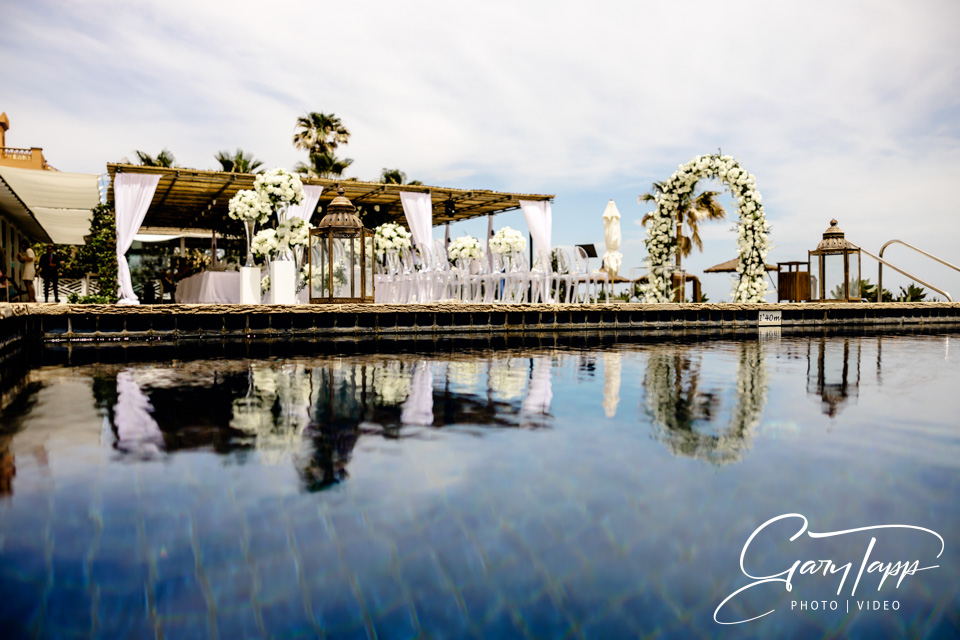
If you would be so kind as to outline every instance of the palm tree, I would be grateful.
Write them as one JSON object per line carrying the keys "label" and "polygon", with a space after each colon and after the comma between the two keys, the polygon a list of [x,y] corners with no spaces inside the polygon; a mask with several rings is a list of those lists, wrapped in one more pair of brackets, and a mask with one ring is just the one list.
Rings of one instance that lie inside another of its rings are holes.
{"label": "palm tree", "polygon": [[407,175],[399,169],[391,169],[383,168],[379,178],[379,182],[385,184],[396,184],[401,185],[405,184],[412,185],[421,185],[423,184],[420,180],[415,180],[407,182]]}
{"label": "palm tree", "polygon": [[142,166],[161,167],[176,167],[174,155],[165,148],[155,157],[151,156],[143,151],[135,150],[135,153]]}
{"label": "palm tree", "polygon": [[305,150],[310,154],[328,154],[332,155],[339,145],[348,143],[350,132],[344,127],[339,118],[333,114],[327,114],[316,112],[310,112],[306,116],[298,118],[296,124],[298,130],[293,137],[293,143],[296,148]]}
{"label": "palm tree", "polygon": [[[702,253],[703,243],[699,235],[699,222],[705,220],[723,220],[726,216],[726,212],[716,199],[718,192],[712,191],[706,191],[694,196],[694,188],[688,192],[681,195],[678,210],[676,268],[681,268],[681,258],[691,255],[694,245]],[[663,184],[654,182],[651,192],[640,195],[640,202],[656,202],[658,195],[663,193]],[[653,215],[648,213],[641,221],[641,225],[646,225]],[[683,235],[683,228],[684,222],[690,230],[690,237]]]}
{"label": "palm tree", "polygon": [[349,158],[338,158],[331,153],[311,153],[309,163],[299,163],[294,167],[294,171],[302,175],[312,178],[339,178],[342,174],[354,161]]}
{"label": "palm tree", "polygon": [[259,170],[263,163],[251,154],[247,155],[242,149],[238,148],[234,154],[226,150],[222,150],[217,153],[215,159],[221,164],[221,171],[239,173],[255,173]]}

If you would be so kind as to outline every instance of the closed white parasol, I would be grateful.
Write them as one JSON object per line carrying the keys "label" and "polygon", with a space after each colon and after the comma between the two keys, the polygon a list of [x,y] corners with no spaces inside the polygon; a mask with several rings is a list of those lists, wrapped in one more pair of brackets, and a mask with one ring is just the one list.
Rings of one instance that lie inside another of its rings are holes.
{"label": "closed white parasol", "polygon": [[608,203],[603,214],[604,229],[606,250],[602,260],[607,272],[611,278],[615,277],[622,263],[623,256],[618,250],[621,244],[620,213],[612,198]]}

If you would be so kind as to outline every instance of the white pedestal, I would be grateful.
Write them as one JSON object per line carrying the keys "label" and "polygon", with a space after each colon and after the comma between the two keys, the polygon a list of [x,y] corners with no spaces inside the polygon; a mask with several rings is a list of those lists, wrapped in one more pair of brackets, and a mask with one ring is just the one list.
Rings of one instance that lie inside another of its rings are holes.
{"label": "white pedestal", "polygon": [[260,267],[240,267],[240,304],[260,304],[261,300],[261,271]]}
{"label": "white pedestal", "polygon": [[296,270],[294,261],[290,260],[276,260],[271,262],[269,267],[270,285],[269,304],[296,304]]}

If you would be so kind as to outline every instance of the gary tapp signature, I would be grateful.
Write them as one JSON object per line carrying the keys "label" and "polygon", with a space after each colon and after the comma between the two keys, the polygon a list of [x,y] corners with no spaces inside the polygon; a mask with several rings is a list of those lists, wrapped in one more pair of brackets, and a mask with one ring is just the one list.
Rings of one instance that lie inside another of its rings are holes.
{"label": "gary tapp signature", "polygon": [[[758,527],[749,537],[743,547],[740,557],[740,568],[744,575],[752,581],[729,595],[719,604],[714,613],[714,620],[720,624],[739,624],[752,621],[773,613],[774,609],[760,615],[743,620],[727,621],[720,619],[721,609],[744,591],[769,583],[783,583],[787,592],[793,591],[793,578],[798,574],[822,574],[827,577],[839,574],[840,579],[836,595],[840,595],[854,565],[852,561],[840,565],[833,560],[796,560],[790,567],[779,573],[762,576],[752,575],[747,568],[747,557],[751,543],[770,525],[781,520],[794,519],[801,521],[800,529],[788,540],[792,542],[804,534],[814,539],[842,536],[860,532],[890,529],[907,529],[919,531],[936,537],[940,543],[940,549],[936,557],[941,557],[945,547],[943,538],[935,531],[919,526],[899,524],[877,525],[837,531],[819,533],[808,530],[808,519],[801,514],[789,513],[772,518]],[[870,560],[877,538],[872,536],[859,565],[850,595],[854,596],[864,574],[879,574],[878,592],[888,579],[896,577],[896,588],[900,587],[905,578],[918,572],[939,567],[935,565],[920,567],[920,560],[881,561],[883,560]]]}

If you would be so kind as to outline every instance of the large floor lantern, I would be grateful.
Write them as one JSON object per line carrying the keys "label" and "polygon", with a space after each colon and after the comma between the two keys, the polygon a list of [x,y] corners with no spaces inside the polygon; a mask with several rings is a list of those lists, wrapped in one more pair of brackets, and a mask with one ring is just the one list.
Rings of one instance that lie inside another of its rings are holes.
{"label": "large floor lantern", "polygon": [[843,232],[837,225],[837,219],[832,219],[830,227],[823,233],[823,238],[816,249],[808,252],[809,268],[811,279],[811,300],[822,302],[860,302],[860,267],[861,261],[860,248],[846,240]]}
{"label": "large floor lantern", "polygon": [[339,187],[336,196],[327,207],[327,213],[316,228],[310,229],[309,242],[309,281],[310,303],[372,303],[374,299],[374,231],[365,228],[355,213],[355,207],[344,195],[344,189]]}

